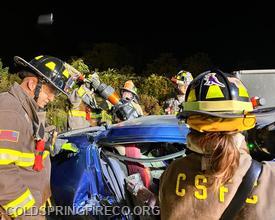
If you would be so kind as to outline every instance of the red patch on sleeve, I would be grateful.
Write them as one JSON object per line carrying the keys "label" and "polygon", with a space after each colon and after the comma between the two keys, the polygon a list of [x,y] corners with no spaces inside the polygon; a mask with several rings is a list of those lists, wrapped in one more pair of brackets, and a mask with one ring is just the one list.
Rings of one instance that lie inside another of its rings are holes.
{"label": "red patch on sleeve", "polygon": [[19,134],[19,132],[18,131],[10,130],[0,130],[0,141],[7,141],[14,142],[18,142]]}

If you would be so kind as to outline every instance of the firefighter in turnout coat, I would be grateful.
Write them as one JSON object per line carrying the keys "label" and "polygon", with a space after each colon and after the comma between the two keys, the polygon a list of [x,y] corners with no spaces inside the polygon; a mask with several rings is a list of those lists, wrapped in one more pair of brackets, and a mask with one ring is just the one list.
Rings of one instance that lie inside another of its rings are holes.
{"label": "firefighter in turnout coat", "polygon": [[[23,80],[21,84],[16,83],[6,92],[0,94],[0,214],[0,218],[7,219],[13,218],[18,219],[45,219],[42,215],[31,216],[31,210],[36,214],[51,196],[50,185],[50,162],[49,153],[55,154],[61,147],[56,145],[52,145],[52,138],[46,134],[45,121],[44,114],[40,114],[39,110],[45,107],[49,102],[53,101],[58,92],[64,92],[64,87],[69,75],[67,69],[63,66],[64,62],[54,57],[46,56],[39,56],[28,62],[20,57],[15,57],[15,61],[20,69],[19,74]],[[72,147],[69,143],[64,143],[62,147],[63,149]]]}
{"label": "firefighter in turnout coat", "polygon": [[[217,220],[221,218],[226,209],[232,201],[244,177],[252,162],[246,142],[242,132],[250,129],[255,126],[256,118],[246,89],[240,80],[233,75],[228,74],[217,70],[204,72],[194,79],[187,89],[183,112],[179,113],[179,118],[184,119],[190,128],[190,132],[187,137],[187,147],[192,152],[185,157],[173,161],[161,176],[159,196],[161,215],[162,219]],[[243,203],[239,201],[234,205],[241,208],[232,219],[251,219],[256,220],[265,219],[270,220],[275,219],[275,213],[273,207],[275,203],[275,191],[272,189],[275,182],[275,162],[262,162],[262,170],[258,178],[255,182],[251,192]]]}
{"label": "firefighter in turnout coat", "polygon": [[165,101],[164,105],[165,111],[165,113],[169,115],[174,114],[174,115],[178,113],[180,109],[180,107],[184,101],[187,88],[193,79],[192,75],[190,72],[183,70],[181,70],[178,74],[171,79],[172,82],[176,88],[177,94],[175,98],[171,98]]}

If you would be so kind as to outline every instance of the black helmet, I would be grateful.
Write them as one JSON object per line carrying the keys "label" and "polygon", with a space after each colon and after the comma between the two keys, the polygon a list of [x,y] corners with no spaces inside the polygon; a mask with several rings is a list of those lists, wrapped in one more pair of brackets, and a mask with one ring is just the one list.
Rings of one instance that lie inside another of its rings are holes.
{"label": "black helmet", "polygon": [[70,76],[69,71],[65,68],[64,64],[66,64],[61,60],[57,58],[45,55],[41,55],[36,57],[29,62],[25,61],[22,57],[16,56],[14,58],[15,63],[26,68],[31,70],[31,72],[38,76],[41,79],[52,85],[58,90],[65,94],[66,95],[68,95],[66,91],[64,90]]}
{"label": "black helmet", "polygon": [[225,73],[219,70],[215,70],[213,71],[207,71],[202,73],[193,80],[190,84],[188,88],[186,93],[184,106],[182,111],[179,116],[183,116],[185,117],[191,114],[203,114],[210,115],[218,117],[226,118],[230,118],[239,117],[245,113],[253,111],[253,107],[250,101],[249,96],[247,90],[241,81],[233,75]]}

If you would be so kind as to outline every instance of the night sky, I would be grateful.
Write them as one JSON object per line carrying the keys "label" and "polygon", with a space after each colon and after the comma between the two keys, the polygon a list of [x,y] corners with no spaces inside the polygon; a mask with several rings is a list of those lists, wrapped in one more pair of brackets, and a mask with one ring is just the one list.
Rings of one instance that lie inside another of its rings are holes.
{"label": "night sky", "polygon": [[[204,8],[204,5],[188,7],[182,5],[162,3],[158,5],[139,4],[131,2],[125,5],[116,5],[104,1],[100,6],[93,5],[92,0],[89,4],[78,1],[58,6],[54,2],[42,5],[45,1],[33,3],[24,3],[16,4],[12,2],[1,8],[0,19],[1,31],[0,56],[5,66],[12,66],[12,59],[15,54],[30,59],[39,54],[49,54],[66,60],[72,56],[81,56],[84,50],[92,47],[95,43],[106,42],[116,43],[127,48],[132,53],[137,53],[141,62],[137,65],[144,65],[150,62],[161,53],[173,53],[176,58],[180,60],[198,52],[203,52],[208,54],[215,65],[223,70],[228,71],[245,68],[255,69],[266,68],[275,68],[275,19],[272,13],[256,8],[246,7],[245,10],[237,10],[231,7],[227,10],[226,4],[220,10]],[[54,16],[54,23],[50,26],[38,26],[36,22],[38,15],[52,12]],[[136,65],[137,69],[143,68]]]}

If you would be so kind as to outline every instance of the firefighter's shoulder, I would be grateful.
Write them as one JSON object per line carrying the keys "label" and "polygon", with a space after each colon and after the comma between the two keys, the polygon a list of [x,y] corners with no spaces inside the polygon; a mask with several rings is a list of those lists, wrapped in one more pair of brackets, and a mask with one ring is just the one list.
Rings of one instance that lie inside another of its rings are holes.
{"label": "firefighter's shoulder", "polygon": [[1,93],[0,96],[0,136],[1,148],[13,149],[16,150],[19,146],[22,147],[27,140],[26,135],[31,137],[32,131],[32,124],[31,120],[22,106],[22,104],[17,100],[9,93]]}
{"label": "firefighter's shoulder", "polygon": [[27,114],[25,109],[24,111],[23,105],[19,100],[9,93],[7,92],[2,92],[4,93],[0,93],[0,125],[2,124],[6,124],[9,126],[13,126],[20,127],[25,124],[26,121],[31,127],[31,120],[29,116]]}

